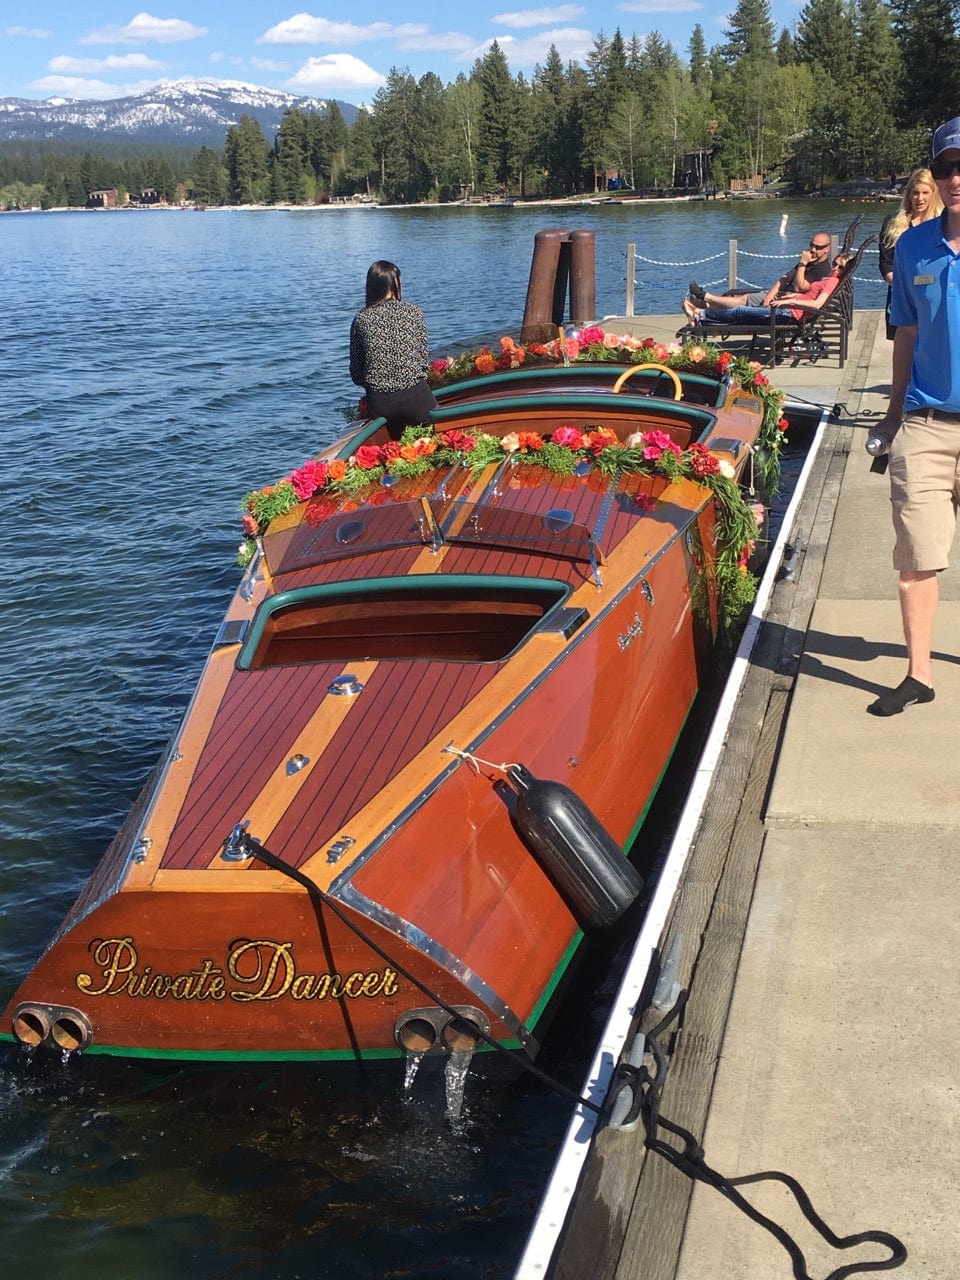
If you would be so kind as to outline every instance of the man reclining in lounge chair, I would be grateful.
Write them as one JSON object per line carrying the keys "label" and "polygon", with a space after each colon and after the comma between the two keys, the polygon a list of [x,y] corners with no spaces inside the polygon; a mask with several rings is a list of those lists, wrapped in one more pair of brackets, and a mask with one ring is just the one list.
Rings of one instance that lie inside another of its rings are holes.
{"label": "man reclining in lounge chair", "polygon": [[731,307],[697,307],[685,297],[681,303],[685,316],[692,325],[715,325],[719,327],[737,325],[753,325],[760,327],[769,324],[772,311],[779,323],[799,323],[808,315],[821,309],[854,265],[854,255],[839,253],[832,262],[830,273],[825,279],[815,282],[805,294],[793,293],[777,298],[776,306],[742,305]]}
{"label": "man reclining in lounge chair", "polygon": [[797,263],[768,289],[726,294],[718,294],[705,290],[695,281],[691,280],[689,284],[689,295],[694,304],[702,308],[736,307],[743,306],[769,306],[786,294],[806,294],[813,284],[828,277],[831,270],[829,255],[831,244],[830,237],[826,232],[818,231],[812,237],[808,249],[803,250]]}

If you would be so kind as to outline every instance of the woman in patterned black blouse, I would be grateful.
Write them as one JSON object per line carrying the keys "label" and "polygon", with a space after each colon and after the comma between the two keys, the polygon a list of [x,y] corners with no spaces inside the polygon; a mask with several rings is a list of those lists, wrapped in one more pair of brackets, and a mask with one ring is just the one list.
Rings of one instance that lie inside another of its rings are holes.
{"label": "woman in patterned black blouse", "polygon": [[394,263],[381,260],[373,263],[367,273],[365,307],[354,316],[350,332],[350,374],[353,382],[365,390],[370,416],[383,416],[392,431],[399,432],[404,426],[428,423],[437,402],[425,379],[428,362],[428,338],[422,310],[411,303],[402,301],[400,271]]}

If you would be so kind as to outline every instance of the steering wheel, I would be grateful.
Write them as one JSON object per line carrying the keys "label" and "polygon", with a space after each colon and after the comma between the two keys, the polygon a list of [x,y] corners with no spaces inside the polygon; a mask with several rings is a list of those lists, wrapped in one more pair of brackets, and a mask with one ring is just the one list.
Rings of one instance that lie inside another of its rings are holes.
{"label": "steering wheel", "polygon": [[652,369],[667,374],[672,381],[674,390],[674,399],[678,401],[682,399],[682,383],[675,370],[664,364],[651,362],[636,365],[626,371],[618,377],[612,389],[614,393],[618,393],[629,378],[638,372]]}

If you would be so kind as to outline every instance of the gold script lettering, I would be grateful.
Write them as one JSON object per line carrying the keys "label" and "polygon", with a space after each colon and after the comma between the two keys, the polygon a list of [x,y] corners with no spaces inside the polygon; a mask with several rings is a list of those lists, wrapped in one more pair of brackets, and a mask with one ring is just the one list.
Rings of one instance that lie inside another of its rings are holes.
{"label": "gold script lettering", "polygon": [[[245,940],[232,945],[226,957],[225,971],[207,957],[198,966],[181,973],[167,974],[156,971],[152,964],[143,964],[134,938],[129,936],[93,940],[87,945],[97,972],[78,972],[74,978],[77,988],[89,996],[126,996],[133,999],[168,999],[179,1001],[232,1000],[241,1003],[274,1001],[285,997],[297,1001],[350,1000],[397,996],[401,990],[397,972],[388,966],[381,970],[341,972],[297,972],[293,941]],[[234,985],[228,985],[227,974]]]}

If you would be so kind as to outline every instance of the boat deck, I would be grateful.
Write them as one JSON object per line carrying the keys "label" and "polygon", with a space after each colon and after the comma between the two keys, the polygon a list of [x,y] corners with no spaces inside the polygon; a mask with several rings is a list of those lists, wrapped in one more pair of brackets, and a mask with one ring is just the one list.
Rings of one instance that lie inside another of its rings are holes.
{"label": "boat deck", "polygon": [[[796,525],[802,548],[793,577],[775,588],[669,929],[685,938],[679,977],[691,994],[664,1091],[662,1113],[702,1136],[708,1164],[730,1177],[779,1168],[800,1179],[818,1211],[839,1235],[882,1229],[902,1238],[909,1256],[897,1275],[947,1280],[960,1253],[957,1068],[960,1023],[956,971],[960,934],[955,905],[956,860],[960,833],[960,759],[955,746],[960,687],[960,568],[944,572],[935,635],[936,702],[885,720],[866,715],[866,705],[905,673],[886,478],[872,474],[863,447],[868,427],[885,409],[891,353],[879,311],[857,313],[847,365],[781,366],[770,376],[793,397],[838,408],[824,435]],[[662,1280],[788,1280],[792,1264],[780,1244],[711,1188],[691,1184],[656,1155],[644,1158],[642,1131],[600,1133],[548,1277]],[[750,1201],[782,1223],[805,1251],[811,1276],[888,1254],[874,1244],[838,1254],[814,1236],[781,1186],[746,1187]],[[662,339],[673,335],[675,317],[644,318],[637,326]]]}

